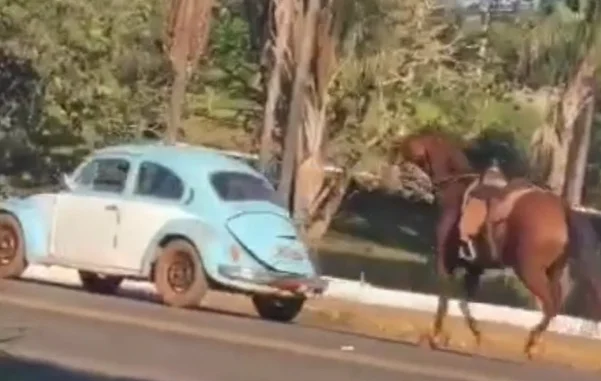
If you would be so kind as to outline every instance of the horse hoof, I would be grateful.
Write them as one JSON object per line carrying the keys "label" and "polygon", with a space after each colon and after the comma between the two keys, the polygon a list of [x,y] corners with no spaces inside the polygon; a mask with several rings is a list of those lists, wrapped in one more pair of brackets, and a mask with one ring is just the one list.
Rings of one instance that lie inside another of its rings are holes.
{"label": "horse hoof", "polygon": [[474,347],[477,349],[479,349],[482,345],[483,340],[482,337],[481,333],[477,332],[479,333],[474,334]]}
{"label": "horse hoof", "polygon": [[524,349],[524,353],[528,359],[529,360],[534,360],[540,356],[544,351],[544,346],[542,342],[541,342],[529,345],[527,345]]}
{"label": "horse hoof", "polygon": [[418,342],[420,346],[426,346],[432,349],[436,349],[446,347],[448,346],[450,340],[448,334],[444,333],[435,334],[429,333],[424,333],[419,338]]}
{"label": "horse hoof", "polygon": [[427,333],[422,333],[419,337],[417,342],[419,346],[424,347],[429,346],[427,347],[431,347],[431,341],[430,334],[426,332]]}
{"label": "horse hoof", "polygon": [[437,336],[434,339],[440,347],[448,347],[450,342],[450,338],[449,334],[445,333],[442,333]]}

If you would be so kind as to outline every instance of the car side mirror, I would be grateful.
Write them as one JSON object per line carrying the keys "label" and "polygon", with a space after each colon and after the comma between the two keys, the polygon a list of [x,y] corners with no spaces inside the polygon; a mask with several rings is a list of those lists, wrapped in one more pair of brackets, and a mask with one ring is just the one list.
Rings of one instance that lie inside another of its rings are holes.
{"label": "car side mirror", "polygon": [[63,173],[60,180],[60,184],[62,189],[71,190],[74,188],[74,183],[70,176],[68,174],[64,173]]}

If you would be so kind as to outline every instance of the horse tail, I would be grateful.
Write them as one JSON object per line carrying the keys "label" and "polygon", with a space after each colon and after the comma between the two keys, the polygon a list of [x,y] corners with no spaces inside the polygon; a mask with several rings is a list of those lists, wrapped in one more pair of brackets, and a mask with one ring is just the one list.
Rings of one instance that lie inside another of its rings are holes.
{"label": "horse tail", "polygon": [[582,213],[574,210],[566,205],[566,210],[568,233],[568,252],[570,264],[577,280],[582,282],[584,289],[591,294],[592,298],[597,304],[593,307],[597,319],[601,319],[601,240],[594,227],[590,218]]}

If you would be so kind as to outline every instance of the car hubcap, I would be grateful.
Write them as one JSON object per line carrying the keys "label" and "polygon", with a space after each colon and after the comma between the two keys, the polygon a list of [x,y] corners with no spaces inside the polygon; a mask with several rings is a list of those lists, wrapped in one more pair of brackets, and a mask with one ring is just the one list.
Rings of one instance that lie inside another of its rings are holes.
{"label": "car hubcap", "polygon": [[186,253],[178,253],[176,258],[168,268],[168,283],[173,290],[178,293],[182,293],[188,290],[194,281],[194,264]]}
{"label": "car hubcap", "polygon": [[17,235],[12,226],[6,225],[2,225],[0,228],[0,265],[6,265],[12,262],[16,256],[17,250]]}

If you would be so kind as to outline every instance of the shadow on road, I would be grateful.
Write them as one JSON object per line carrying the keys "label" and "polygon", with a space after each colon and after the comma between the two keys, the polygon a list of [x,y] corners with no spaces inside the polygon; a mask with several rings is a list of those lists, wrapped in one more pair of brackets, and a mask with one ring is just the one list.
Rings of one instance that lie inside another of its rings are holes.
{"label": "shadow on road", "polygon": [[[118,294],[110,295],[93,294],[98,297],[105,298],[116,298],[126,300],[133,300],[150,304],[163,305],[158,296],[158,295],[145,290],[131,289],[121,289],[116,293]],[[234,317],[255,320],[259,319],[257,316],[245,313],[232,311],[227,311],[209,306],[202,305],[191,309],[194,310]],[[50,286],[82,293],[83,294],[87,292],[81,288],[81,287],[47,280],[27,279],[19,279],[19,282],[45,286]],[[1,377],[0,381],[4,381]]]}
{"label": "shadow on road", "polygon": [[95,374],[83,371],[73,370],[49,363],[13,357],[5,354],[0,354],[0,378],[4,381],[145,381],[147,380],[119,377],[115,377]]}

